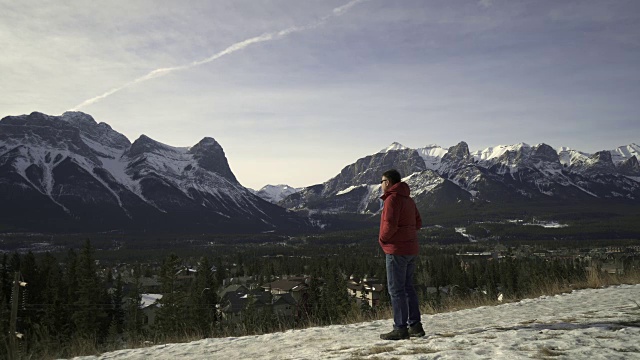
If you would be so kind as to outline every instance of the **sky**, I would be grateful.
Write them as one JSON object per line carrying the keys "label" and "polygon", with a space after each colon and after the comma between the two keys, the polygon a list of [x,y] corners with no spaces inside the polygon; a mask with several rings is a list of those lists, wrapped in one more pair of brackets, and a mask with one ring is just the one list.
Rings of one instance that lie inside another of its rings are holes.
{"label": "sky", "polygon": [[423,314],[421,319],[426,337],[397,341],[382,341],[378,335],[392,330],[393,320],[381,320],[364,323],[318,327],[252,336],[206,339],[180,344],[159,344],[137,349],[120,350],[96,356],[78,357],[74,360],[115,359],[137,360],[150,359],[181,359],[185,360],[208,359],[441,359],[490,359],[497,360],[528,359],[640,359],[640,329],[638,325],[640,285],[623,285],[614,287],[580,290],[567,294],[548,296],[495,306],[488,306],[432,315]]}
{"label": "sky", "polygon": [[417,149],[433,143],[447,148],[465,140],[472,151],[498,145],[547,143],[556,149],[564,146],[591,153],[640,142],[640,1],[504,0],[201,0],[180,1],[138,0],[0,1],[0,117],[41,112],[55,116],[71,109],[87,113],[134,141],[143,134],[170,146],[193,146],[206,136],[215,138],[223,148],[239,183],[257,190],[267,184],[287,184],[298,188],[328,181],[344,167],[395,142]]}

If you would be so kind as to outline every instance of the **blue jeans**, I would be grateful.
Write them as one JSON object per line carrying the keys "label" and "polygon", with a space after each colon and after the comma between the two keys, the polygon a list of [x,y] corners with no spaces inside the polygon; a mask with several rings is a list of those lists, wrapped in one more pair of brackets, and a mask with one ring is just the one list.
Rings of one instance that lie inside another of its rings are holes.
{"label": "blue jeans", "polygon": [[416,265],[415,265],[417,256],[411,255],[396,255],[386,254],[386,267],[388,291],[390,295],[394,319],[394,329],[404,329],[410,326],[420,323],[420,314],[418,298],[413,285],[414,274]]}

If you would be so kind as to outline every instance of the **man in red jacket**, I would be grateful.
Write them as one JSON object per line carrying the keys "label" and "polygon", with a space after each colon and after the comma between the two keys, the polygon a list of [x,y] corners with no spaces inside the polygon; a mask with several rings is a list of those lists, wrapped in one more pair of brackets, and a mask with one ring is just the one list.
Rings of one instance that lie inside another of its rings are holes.
{"label": "man in red jacket", "polygon": [[379,242],[386,255],[386,267],[388,291],[390,295],[394,318],[394,326],[391,332],[379,335],[382,340],[399,340],[411,337],[420,337],[425,335],[420,319],[419,302],[413,284],[417,256],[419,251],[417,236],[417,231],[422,225],[421,217],[413,200],[410,196],[410,190],[408,185],[401,181],[401,176],[397,170],[389,170],[382,175],[381,186],[384,194],[381,198],[384,202],[381,218],[379,237]]}

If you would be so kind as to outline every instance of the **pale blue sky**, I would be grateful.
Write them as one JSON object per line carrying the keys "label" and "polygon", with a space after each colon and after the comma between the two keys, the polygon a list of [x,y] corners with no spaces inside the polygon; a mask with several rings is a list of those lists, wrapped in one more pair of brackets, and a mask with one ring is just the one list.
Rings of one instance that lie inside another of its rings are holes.
{"label": "pale blue sky", "polygon": [[[144,134],[171,146],[191,146],[207,135],[219,140],[238,179],[245,186],[259,188],[268,183],[307,186],[326,181],[356,159],[376,152],[395,141],[416,149],[432,143],[447,147],[466,140],[472,150],[523,142],[534,145],[543,142],[555,147],[566,146],[590,153],[640,141],[640,1],[448,0],[364,0],[343,11],[333,11],[350,1],[318,0],[103,1],[0,1],[0,116],[25,114],[35,111],[56,115],[85,103],[79,109],[127,136],[132,141]],[[165,75],[144,77],[160,68],[173,68]],[[200,65],[188,66],[216,55],[220,57]],[[224,54],[219,54],[234,44],[245,44]],[[260,42],[242,43],[265,34]]]}

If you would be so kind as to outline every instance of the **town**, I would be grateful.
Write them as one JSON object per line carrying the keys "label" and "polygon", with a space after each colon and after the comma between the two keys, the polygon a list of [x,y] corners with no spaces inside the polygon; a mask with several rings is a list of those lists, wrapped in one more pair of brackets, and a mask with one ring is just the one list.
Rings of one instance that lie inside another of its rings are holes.
{"label": "town", "polygon": [[[308,313],[311,276],[301,274],[283,274],[267,278],[258,274],[226,277],[220,281],[221,285],[216,289],[205,291],[215,291],[218,299],[216,306],[217,314],[222,321],[232,323],[240,323],[243,319],[243,314],[249,307],[254,311],[268,312],[280,318],[291,320],[301,317]],[[572,248],[542,249],[538,246],[524,245],[513,248],[502,245],[495,245],[491,251],[474,251],[456,252],[455,257],[459,260],[461,268],[468,269],[472,263],[523,259],[547,261],[567,261],[582,264],[585,271],[593,270],[613,275],[621,275],[640,270],[640,245],[595,247],[591,248]],[[343,274],[345,290],[358,308],[364,306],[375,308],[380,305],[381,299],[386,299],[386,286],[383,279],[370,276],[366,274]],[[161,280],[159,275],[150,275],[161,271],[161,263],[139,264],[147,268],[146,275],[140,278],[141,295],[142,299],[140,306],[144,314],[144,329],[151,329],[155,323],[156,312],[162,303]],[[196,264],[184,263],[176,274],[175,281],[176,291],[186,291],[195,280],[197,275]],[[104,266],[99,269],[101,276],[105,278],[121,274],[125,287],[133,285],[136,281],[131,266],[127,264],[119,264],[113,267]],[[439,293],[448,297],[456,284],[448,284],[438,288],[424,284],[416,284],[426,294]],[[238,274],[238,264],[232,263],[225,270],[225,274]],[[266,256],[284,260],[285,255]],[[213,265],[211,271],[215,274],[218,269]],[[468,289],[472,291],[483,291],[483,289]]]}
{"label": "town", "polygon": [[[143,241],[132,242],[107,236],[93,241],[87,240],[65,250],[57,249],[41,239],[34,239],[30,248],[3,252],[0,267],[0,297],[3,315],[0,328],[3,334],[13,327],[19,336],[17,346],[23,353],[37,356],[54,351],[57,357],[74,356],[79,341],[95,351],[211,337],[241,336],[308,327],[389,318],[390,314],[383,253],[369,235],[356,232],[318,236],[298,237],[278,236],[266,242],[248,238],[184,239],[165,241],[152,248]],[[441,244],[423,239],[414,282],[424,312],[433,313],[468,306],[489,305],[573,289],[636,281],[640,270],[640,244],[637,240],[581,242],[537,242],[515,243],[488,241]],[[12,243],[5,237],[3,245]]]}

